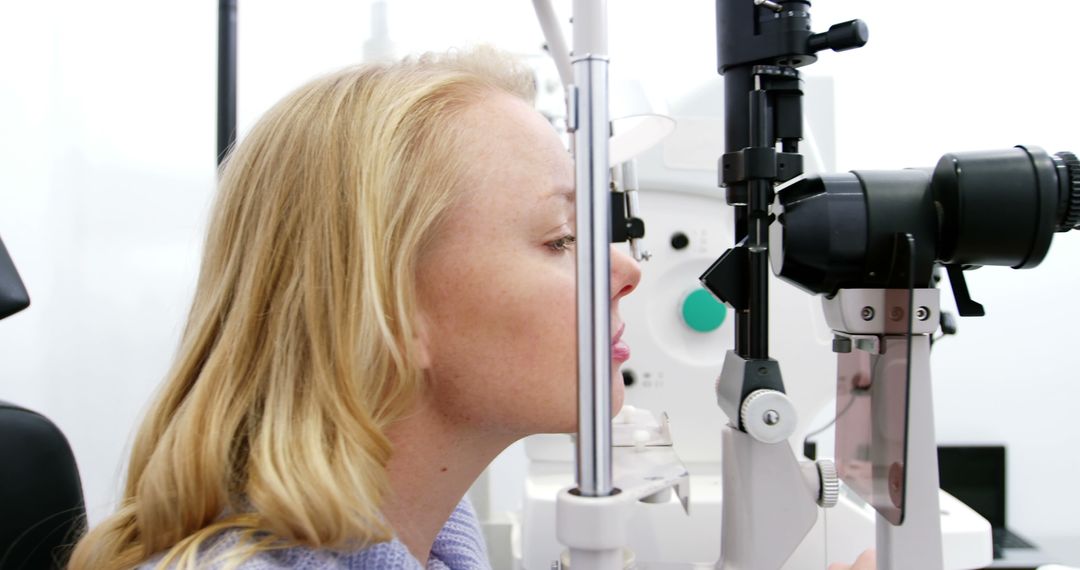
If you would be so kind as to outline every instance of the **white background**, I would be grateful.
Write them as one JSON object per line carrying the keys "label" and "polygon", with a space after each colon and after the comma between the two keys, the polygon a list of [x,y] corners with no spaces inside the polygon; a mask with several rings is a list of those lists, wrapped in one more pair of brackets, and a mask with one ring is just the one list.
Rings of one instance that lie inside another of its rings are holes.
{"label": "white background", "polygon": [[[168,367],[190,298],[215,174],[216,3],[123,0],[7,2],[0,5],[0,233],[32,294],[32,308],[0,324],[0,397],[46,413],[66,432],[77,455],[92,521],[111,511],[122,483],[123,460],[140,413]],[[1074,104],[1077,82],[1074,3],[821,0],[814,5],[816,28],[859,16],[870,24],[871,42],[859,51],[826,54],[807,72],[835,76],[838,169],[930,166],[945,152],[1035,144],[1050,150],[1080,150],[1080,124]],[[1010,455],[1010,520],[1014,528],[1033,536],[1080,535],[1078,474],[1080,377],[1076,328],[1080,320],[1080,232],[1057,237],[1045,263],[1033,271],[986,268],[970,276],[971,293],[988,307],[988,318],[962,320],[959,336],[941,342],[933,356],[938,438],[949,443],[1006,442]],[[240,0],[239,112],[241,133],[274,101],[312,76],[360,60],[369,25],[369,1]],[[716,72],[714,6],[709,2],[620,0],[612,3],[612,64],[670,93]],[[517,53],[535,53],[542,39],[528,0],[390,0],[391,34],[402,53],[488,42]],[[523,458],[517,446],[495,466],[495,506],[513,506],[519,492]],[[568,16],[569,2],[555,3]]]}

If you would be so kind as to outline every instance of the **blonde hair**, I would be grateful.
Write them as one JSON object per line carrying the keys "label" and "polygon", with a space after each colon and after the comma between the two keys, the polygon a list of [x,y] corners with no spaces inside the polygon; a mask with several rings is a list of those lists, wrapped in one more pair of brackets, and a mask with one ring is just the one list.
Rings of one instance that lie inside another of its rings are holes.
{"label": "blonde hair", "polygon": [[292,545],[345,550],[389,539],[390,533],[379,512],[388,483],[385,467],[392,451],[384,429],[407,410],[422,387],[413,322],[417,261],[457,192],[468,158],[455,144],[462,130],[461,113],[495,90],[532,100],[532,75],[488,47],[466,52],[424,56],[393,64],[352,68],[313,81],[274,105],[232,152],[223,170],[194,300],[175,363],[135,438],[122,506],[79,541],[71,560],[71,569],[128,569],[166,551],[163,565],[194,566],[201,546],[222,529],[241,529],[243,555]]}

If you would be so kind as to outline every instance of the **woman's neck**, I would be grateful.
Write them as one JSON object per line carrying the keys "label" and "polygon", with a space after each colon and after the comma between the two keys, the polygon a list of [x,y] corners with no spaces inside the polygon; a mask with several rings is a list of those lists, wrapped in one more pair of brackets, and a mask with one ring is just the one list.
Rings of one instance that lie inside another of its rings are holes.
{"label": "woman's neck", "polygon": [[383,513],[399,539],[425,568],[435,538],[471,485],[494,458],[518,438],[509,435],[488,433],[440,413],[437,406],[430,402],[423,402],[408,416],[396,422],[387,431],[394,450],[388,465],[390,490],[383,507]]}

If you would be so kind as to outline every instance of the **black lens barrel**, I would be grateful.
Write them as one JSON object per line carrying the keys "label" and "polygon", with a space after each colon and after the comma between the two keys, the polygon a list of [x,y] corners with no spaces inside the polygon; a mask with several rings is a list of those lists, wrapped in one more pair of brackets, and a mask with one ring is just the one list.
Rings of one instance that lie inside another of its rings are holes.
{"label": "black lens barrel", "polygon": [[811,292],[830,294],[841,288],[889,288],[903,285],[894,273],[891,254],[897,234],[909,233],[915,238],[916,286],[926,286],[935,263],[963,267],[993,265],[1031,269],[1046,257],[1054,232],[1080,228],[1080,159],[1069,153],[1050,155],[1036,146],[1018,146],[1010,149],[945,154],[934,169],[915,169],[895,171],[858,171],[809,177],[778,193],[781,214],[772,234],[772,269],[781,277]]}
{"label": "black lens barrel", "polygon": [[1080,228],[1080,160],[1071,152],[1058,152],[1053,157],[1057,170],[1059,182],[1059,198],[1056,231],[1064,232],[1074,229]]}
{"label": "black lens barrel", "polygon": [[940,159],[933,173],[933,192],[940,209],[938,259],[947,264],[983,266],[990,265],[1030,268],[1039,264],[1047,253],[1055,226],[1059,200],[1059,179],[1055,161],[1039,147],[1018,146],[1011,149],[947,154]]}

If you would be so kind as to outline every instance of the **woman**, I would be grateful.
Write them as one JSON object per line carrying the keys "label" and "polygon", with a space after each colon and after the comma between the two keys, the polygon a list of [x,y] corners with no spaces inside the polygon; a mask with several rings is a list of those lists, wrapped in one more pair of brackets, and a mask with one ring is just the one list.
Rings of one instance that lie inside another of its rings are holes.
{"label": "woman", "polygon": [[[270,110],[231,154],[224,168],[193,306],[175,365],[136,437],[122,506],[76,545],[71,569],[185,568],[486,568],[487,558],[475,518],[462,496],[496,454],[524,435],[575,430],[575,290],[573,174],[570,158],[550,126],[531,106],[532,74],[484,49],[343,71],[303,86]],[[617,367],[630,354],[619,338],[618,301],[637,286],[640,268],[625,254],[612,249],[613,406],[621,406],[624,390]]]}
{"label": "woman", "polygon": [[[137,435],[122,506],[79,542],[70,568],[100,570],[158,566],[203,567],[243,561],[241,567],[445,567],[467,567],[484,556],[482,541],[462,496],[497,453],[526,434],[575,430],[575,290],[573,178],[571,159],[546,121],[531,108],[532,75],[488,50],[341,71],[300,88],[271,109],[232,152],[224,168],[193,305],[175,365]],[[618,302],[639,282],[639,268],[625,254],[612,250],[612,331],[619,331]],[[447,545],[429,561],[439,531],[450,532]],[[622,405],[622,385],[613,374],[614,404]],[[628,353],[617,345],[615,367]]]}

